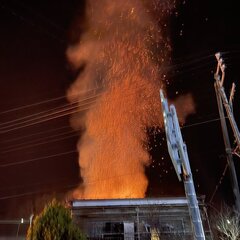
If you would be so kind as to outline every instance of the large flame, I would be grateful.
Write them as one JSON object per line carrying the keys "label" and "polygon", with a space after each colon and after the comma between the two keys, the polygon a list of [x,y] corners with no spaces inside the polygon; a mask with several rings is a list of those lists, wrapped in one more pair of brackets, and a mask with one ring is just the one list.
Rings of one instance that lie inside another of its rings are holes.
{"label": "large flame", "polygon": [[[158,62],[164,63],[170,48],[169,44],[162,35],[162,30],[152,16],[151,8],[161,7],[160,11],[163,19],[169,10],[170,4],[161,4],[157,1],[126,0],[122,1],[118,0],[88,0],[87,17],[88,30],[82,36],[80,42],[76,45],[69,47],[67,54],[70,62],[77,68],[85,66],[83,70],[68,91],[68,97],[70,101],[82,100],[90,89],[96,89],[100,95],[83,117],[75,116],[72,120],[74,126],[78,128],[84,127],[85,131],[78,144],[80,169],[83,182],[73,193],[75,198],[95,199],[110,198],[139,198],[144,197],[148,182],[144,173],[145,167],[151,162],[146,146],[147,140],[146,128],[162,125],[159,91],[160,87],[164,87],[164,83],[159,79],[161,67]],[[162,56],[155,57],[158,52]]]}

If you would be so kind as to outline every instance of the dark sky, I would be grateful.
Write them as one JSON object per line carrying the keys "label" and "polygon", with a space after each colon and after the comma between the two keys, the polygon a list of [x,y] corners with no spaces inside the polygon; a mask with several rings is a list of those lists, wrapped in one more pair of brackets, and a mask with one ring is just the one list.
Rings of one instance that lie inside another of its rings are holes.
{"label": "dark sky", "polygon": [[[230,88],[232,80],[238,84],[240,75],[238,70],[240,46],[239,16],[235,1],[212,1],[188,0],[178,5],[177,14],[173,14],[169,22],[172,45],[172,65],[166,72],[172,82],[169,87],[168,92],[170,98],[174,99],[177,90],[179,94],[192,93],[196,106],[196,113],[189,116],[182,132],[187,145],[197,192],[206,196],[206,200],[209,201],[220,178],[226,163],[220,125],[220,121],[210,121],[218,118],[218,113],[213,84],[213,75],[216,65],[214,55],[215,51],[224,51],[227,66],[226,91]],[[78,35],[73,31],[76,18],[84,23],[84,1],[71,0],[34,1],[20,0],[0,0],[0,102],[0,118],[2,123],[52,108],[67,103],[64,95],[74,78],[66,61],[65,52],[69,42],[74,41]],[[0,142],[0,207],[0,216],[14,218],[24,215],[28,216],[31,209],[38,206],[38,201],[47,199],[55,194],[63,196],[66,191],[74,187],[80,180],[77,159],[77,153],[71,152],[75,150],[78,137],[71,129],[69,125],[69,116],[13,131],[4,132],[2,127]],[[163,135],[158,135],[155,140],[163,145],[155,147],[154,138],[151,143],[153,147],[152,154],[155,161],[146,171],[150,181],[147,196],[170,196],[184,194],[182,185],[178,181],[164,146]],[[219,187],[213,202],[227,201],[231,203],[232,195],[228,172]],[[6,111],[60,96],[64,98],[55,101],[7,112]],[[54,155],[68,152],[68,154],[10,166],[3,165]],[[238,87],[234,106],[236,118],[239,123],[239,99],[240,91]],[[159,151],[165,160],[158,165]],[[84,24],[79,26],[76,32],[81,33]],[[49,138],[50,134],[56,137]]]}

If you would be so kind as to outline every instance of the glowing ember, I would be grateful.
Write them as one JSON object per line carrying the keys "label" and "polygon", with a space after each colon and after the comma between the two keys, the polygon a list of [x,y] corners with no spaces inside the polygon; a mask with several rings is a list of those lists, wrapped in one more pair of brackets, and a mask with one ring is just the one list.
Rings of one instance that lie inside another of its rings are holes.
{"label": "glowing ember", "polygon": [[[157,1],[147,1],[148,6],[144,5],[144,1],[134,0],[122,1],[104,0],[100,1],[88,0],[87,16],[88,30],[82,37],[78,45],[70,47],[67,52],[69,60],[76,68],[80,68],[83,64],[86,64],[84,69],[68,91],[68,97],[70,101],[81,100],[84,96],[83,94],[76,99],[76,95],[80,92],[95,88],[101,88],[101,95],[84,116],[80,118],[75,116],[72,120],[74,127],[86,129],[78,144],[80,169],[83,182],[73,193],[74,198],[127,198],[144,197],[148,182],[144,172],[144,167],[150,164],[150,158],[146,149],[147,139],[146,128],[156,126],[161,126],[161,110],[159,96],[159,89],[165,84],[159,80],[160,72],[159,63],[163,63],[169,52],[170,46],[161,35],[162,30],[157,28],[158,22],[154,22],[150,9],[162,7],[162,20],[170,8],[169,4],[161,4]],[[154,57],[161,52],[161,58]]]}

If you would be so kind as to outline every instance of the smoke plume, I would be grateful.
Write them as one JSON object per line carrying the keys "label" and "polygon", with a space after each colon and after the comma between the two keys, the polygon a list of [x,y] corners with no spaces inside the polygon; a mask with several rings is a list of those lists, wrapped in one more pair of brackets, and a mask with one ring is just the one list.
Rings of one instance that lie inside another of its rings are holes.
{"label": "smoke plume", "polygon": [[[69,89],[67,94],[69,101],[79,101],[79,109],[83,100],[90,96],[95,97],[85,114],[73,116],[72,125],[77,129],[85,129],[78,143],[80,173],[83,181],[73,194],[75,198],[93,199],[112,198],[139,198],[144,197],[148,182],[144,172],[146,167],[151,163],[148,151],[146,150],[148,138],[146,130],[150,127],[158,127],[162,125],[159,89],[164,87],[164,78],[160,79],[162,68],[168,58],[170,46],[165,34],[164,26],[165,18],[169,13],[174,4],[167,1],[147,0],[149,1],[131,0],[120,1],[116,0],[88,0],[86,9],[87,29],[78,43],[68,48],[67,55],[70,62],[76,69],[83,69]],[[159,18],[153,17],[156,12],[161,15]]]}

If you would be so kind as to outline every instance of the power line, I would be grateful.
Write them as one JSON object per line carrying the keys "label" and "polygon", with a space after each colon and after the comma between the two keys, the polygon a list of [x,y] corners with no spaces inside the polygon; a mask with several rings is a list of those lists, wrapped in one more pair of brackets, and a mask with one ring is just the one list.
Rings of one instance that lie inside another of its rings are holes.
{"label": "power line", "polygon": [[[184,128],[189,127],[206,123],[210,123],[209,122],[220,120],[218,119],[211,119],[213,120],[204,121],[206,122],[201,122],[189,125],[186,125],[182,127]],[[32,116],[39,115],[39,114],[43,112],[41,112],[39,113],[38,113],[31,115],[18,119],[4,123],[2,124],[6,124],[10,122],[17,121],[22,119],[29,118]],[[39,123],[37,122],[33,123],[32,123],[28,125],[23,126],[8,130],[9,131],[10,131],[24,127],[35,124]],[[36,120],[36,119],[44,117],[46,117],[49,115],[45,115],[32,119],[27,120],[27,122]],[[85,99],[82,99],[82,101],[86,101],[84,100],[95,97],[93,96],[90,97]],[[46,110],[48,111],[43,111],[44,114],[45,113],[50,111],[52,110]],[[66,110],[65,109],[61,109],[59,112],[61,112]],[[56,116],[53,118],[60,117],[61,117],[61,115],[57,116]],[[12,125],[8,126],[4,126],[7,127],[9,127],[7,128],[14,126]],[[53,114],[59,113],[57,112],[53,112],[55,113],[51,113],[51,114],[55,115]],[[19,123],[17,123],[17,125],[22,124],[21,122]],[[54,108],[54,109],[58,109],[61,107],[56,107],[58,108]],[[68,115],[66,114],[71,114],[74,112],[70,112],[70,113],[65,114]],[[44,121],[50,120],[48,119],[44,119]],[[73,108],[74,107],[70,107],[69,109]],[[49,101],[51,100],[46,100]],[[44,102],[46,102],[45,100]],[[40,122],[42,122],[41,120]],[[23,123],[25,123],[24,121]],[[70,104],[71,106],[71,103]],[[50,119],[51,121],[51,118]]]}
{"label": "power line", "polygon": [[42,123],[52,120],[63,117],[69,115],[76,113],[78,113],[89,109],[89,105],[88,107],[83,108],[75,110],[76,111],[71,111],[60,114],[56,116],[45,118],[38,121],[27,124],[20,126],[8,129],[1,131],[0,130],[0,134],[8,133],[13,131],[16,130],[17,130],[31,126],[41,123]]}
{"label": "power line", "polygon": [[42,182],[37,182],[29,184],[24,184],[24,186],[21,182],[19,185],[13,184],[15,185],[10,187],[8,186],[4,188],[0,188],[0,192],[12,191],[16,191],[23,188],[31,188],[36,187],[38,188],[42,186],[51,185],[59,184],[63,183],[67,183],[71,180],[70,179],[69,177],[60,177],[62,178],[58,178],[50,182],[48,178],[46,182],[40,181]]}
{"label": "power line", "polygon": [[[21,110],[27,108],[33,107],[39,105],[52,102],[63,99],[66,99],[66,95],[62,95],[64,96],[61,96],[44,100],[34,103],[26,105],[19,107],[4,111],[0,112],[0,116],[1,115],[15,111]],[[76,97],[83,95],[81,94],[86,94],[86,93],[95,91],[103,89],[104,86],[100,87],[92,89],[86,91],[82,91],[78,94],[70,96],[78,98]],[[176,66],[178,66],[178,64],[174,65],[169,66],[171,67],[166,67],[167,71],[168,70],[175,67]],[[182,74],[180,73],[174,73],[177,74]],[[70,103],[68,104],[73,104],[71,103]],[[184,64],[183,62],[182,65]]]}
{"label": "power line", "polygon": [[74,110],[65,112],[62,113],[57,115],[55,114],[50,114],[47,118],[46,115],[43,119],[42,117],[37,121],[33,122],[33,120],[27,121],[31,123],[29,123],[20,125],[21,124],[16,124],[16,127],[10,126],[14,128],[10,128],[5,130],[0,131],[1,134],[11,132],[15,130],[21,129],[24,128],[35,125],[41,123],[45,122],[59,118],[76,113],[82,112],[88,110],[90,108],[90,104],[94,103],[96,101],[92,101],[92,102],[87,103],[89,104],[82,105],[82,108],[75,108]]}
{"label": "power line", "polygon": [[195,123],[182,126],[181,129],[188,128],[188,127],[192,127],[205,124],[215,122],[220,120],[220,118],[214,118],[216,119],[211,119],[206,121],[198,122]]}
{"label": "power line", "polygon": [[[62,106],[60,106],[47,110],[39,112],[29,115],[19,118],[14,119],[6,122],[1,123],[0,126],[0,130],[3,129],[7,128],[24,123],[26,123],[30,121],[37,120],[40,118],[43,118],[49,116],[51,113],[52,115],[55,114],[60,113],[64,111],[71,110],[77,107],[77,102],[74,104],[66,104]],[[31,117],[36,117],[32,119],[31,118]],[[22,122],[20,121],[23,120]],[[44,115],[41,115],[42,114]]]}
{"label": "power line", "polygon": [[[20,107],[14,108],[4,111],[0,112],[0,115],[7,114],[5,113],[13,112],[27,108],[28,108],[40,105],[47,103],[54,102],[58,100],[66,99],[66,95],[62,95],[62,96],[57,97],[44,100],[30,104],[25,105]],[[101,90],[103,88],[101,87],[97,87],[99,88],[88,89],[90,90],[81,91],[77,94],[74,94],[70,95],[70,97],[77,98],[81,96],[82,95],[87,94],[93,92],[95,95],[95,91]],[[69,103],[70,106],[73,103]],[[75,104],[75,101],[74,102]]]}
{"label": "power line", "polygon": [[0,165],[0,168],[3,168],[13,166],[20,165],[28,163],[32,163],[37,161],[44,160],[51,158],[67,155],[72,154],[77,152],[77,150],[71,150],[73,151],[64,152],[56,154],[50,155],[43,157],[35,158],[21,161],[9,163],[3,164]]}
{"label": "power line", "polygon": [[209,203],[211,204],[216,193],[223,180],[224,176],[225,177],[229,164],[228,162],[227,162],[224,169],[222,174],[216,186],[215,187],[215,188],[210,198]]}
{"label": "power line", "polygon": [[7,128],[14,127],[21,124],[28,123],[33,121],[38,120],[42,118],[46,118],[55,115],[60,114],[67,111],[73,110],[80,107],[84,107],[84,106],[92,103],[95,102],[95,98],[96,98],[101,95],[99,94],[95,94],[95,95],[87,97],[79,101],[77,101],[72,104],[73,103],[68,104],[58,107],[48,110],[43,111],[29,115],[2,123],[0,125],[0,130],[3,130]]}
{"label": "power line", "polygon": [[[210,55],[203,57],[202,58],[189,61],[184,61],[186,62],[180,61],[180,63],[177,63],[173,64],[168,67],[165,68],[168,69],[169,69],[169,71],[175,70],[176,69],[190,67],[190,66],[196,64],[194,63],[203,62],[200,66],[203,66],[210,63],[214,63],[214,59],[211,59],[215,56],[214,55],[215,54]],[[207,60],[209,61],[206,61]]]}
{"label": "power line", "polygon": [[66,125],[61,127],[51,129],[49,130],[41,131],[34,133],[18,137],[15,138],[5,139],[1,141],[0,140],[0,144],[4,144],[14,142],[21,140],[26,139],[40,135],[50,133],[61,130],[66,129],[72,128],[68,125]]}
{"label": "power line", "polygon": [[[45,137],[31,141],[32,142],[26,142],[10,146],[2,150],[0,153],[4,154],[20,150],[34,147],[50,143],[60,141],[74,137],[79,136],[79,133],[71,134],[71,135],[60,138],[56,138],[48,141],[40,141],[43,140],[48,139],[50,138],[62,136],[66,135],[70,133],[74,133],[75,131],[74,130],[67,132],[54,135],[53,135],[49,137]],[[182,127],[181,128],[181,129],[195,126],[212,123],[220,120],[219,118],[214,118],[216,119],[212,119],[205,121],[199,122],[192,124],[186,125]],[[34,143],[35,142],[37,143]]]}
{"label": "power line", "polygon": [[[0,130],[6,129],[4,128],[14,127],[15,125],[19,125],[23,123],[25,123],[36,120],[40,118],[46,117],[50,115],[43,115],[41,116],[40,114],[48,113],[54,110],[56,110],[60,109],[59,112],[68,111],[66,110],[71,110],[79,106],[76,105],[87,100],[89,100],[93,98],[95,98],[101,95],[101,93],[90,96],[89,96],[78,101],[77,100],[71,103],[56,107],[52,109],[43,111],[33,114],[23,117],[12,120],[6,122],[0,123],[0,127],[1,126]],[[63,96],[59,97],[43,101],[28,105],[23,106],[18,108],[16,108],[3,112],[0,113],[1,114],[7,113],[8,112],[15,111],[20,109],[27,108],[33,106],[38,105],[59,99],[63,98]],[[28,120],[19,123],[18,122],[26,119]],[[27,119],[33,117],[36,116],[36,118],[32,119]],[[59,113],[57,112],[50,113],[53,114]],[[11,124],[11,123],[15,123],[16,124]],[[9,126],[4,126],[7,125]]]}
{"label": "power line", "polygon": [[[215,53],[212,53],[212,51],[206,51],[205,53],[201,52],[200,54],[193,54],[182,57],[174,58],[173,57],[172,62],[176,62],[176,63],[172,65],[175,67],[184,65],[182,66],[184,66],[201,62],[202,61],[204,61],[208,59],[213,58],[215,57]],[[240,50],[228,50],[220,52],[225,56],[234,53],[239,53],[240,51]]]}
{"label": "power line", "polygon": [[6,147],[1,148],[2,152],[7,151],[10,149],[19,147],[23,146],[40,142],[43,140],[49,140],[53,138],[56,139],[56,137],[67,135],[74,133],[76,133],[76,130],[75,132],[72,128],[72,130],[67,131],[56,134],[50,135],[44,137],[38,138],[33,139],[33,140],[21,142],[22,143],[14,144]]}
{"label": "power line", "polygon": [[[68,112],[44,119],[34,122],[20,126],[5,130],[1,131],[0,132],[1,133],[5,133],[13,131],[19,129],[34,125],[40,123],[48,121],[61,117],[73,114],[74,113],[76,113],[88,110],[89,108],[90,110],[90,106],[82,108],[81,109],[77,108],[76,109],[76,110]],[[206,124],[207,123],[214,122],[220,120],[219,118],[215,118],[217,119],[213,119],[206,121],[200,122],[188,125],[183,126],[182,128],[190,127],[198,125]],[[93,103],[92,101],[91,103]]]}
{"label": "power line", "polygon": [[[64,131],[66,133],[70,131],[75,131],[68,125],[67,125],[60,127],[51,129],[49,130],[40,131],[35,133],[30,134],[14,138],[6,139],[5,139],[1,141],[0,140],[0,144],[7,144],[13,142],[15,142],[21,140],[30,138],[36,136],[45,134],[54,132],[65,129],[70,129],[72,130]],[[206,116],[206,115],[202,116],[198,116],[198,119],[202,119],[206,117]],[[181,128],[184,128],[188,126],[191,127],[191,123],[190,125],[186,125]],[[207,116],[211,116],[214,114],[209,114]],[[193,125],[200,123],[202,122],[197,122]],[[51,138],[54,135],[50,135]],[[211,122],[211,119],[210,120]]]}
{"label": "power line", "polygon": [[[192,72],[203,67],[206,67],[206,65],[210,65],[211,63],[215,63],[214,58],[213,60],[214,54],[208,54],[208,55],[201,57],[190,57],[186,58],[189,60],[182,60],[185,58],[173,59],[172,62],[177,61],[181,62],[180,63],[176,63],[169,66],[163,67],[162,70],[167,70],[168,72],[175,71],[174,73],[169,75],[169,77],[173,76],[177,76],[188,72]],[[227,55],[232,53],[235,51],[226,51],[225,50],[224,55]],[[200,62],[204,62],[201,64],[196,65],[198,66],[192,66],[192,67],[190,66]],[[178,69],[184,68],[182,69],[186,68],[189,67],[189,69],[182,71]],[[206,61],[207,60],[209,61]]]}
{"label": "power line", "polygon": [[[14,111],[20,110],[26,108],[32,107],[38,105],[55,101],[59,100],[64,99],[66,98],[65,94],[64,96],[62,96],[45,100],[31,104],[23,106],[16,108],[15,108],[1,112],[0,111],[0,115],[8,113]],[[165,67],[165,69],[169,71],[170,70],[181,65],[182,66],[186,65],[184,64],[189,64],[189,62],[184,63],[184,62],[180,64],[178,64],[172,65],[168,67]],[[98,90],[104,88],[102,87],[98,88],[92,89],[86,91],[82,91],[82,92],[76,95],[76,97],[77,97],[82,94],[89,92]],[[182,74],[186,72],[183,72],[179,71],[172,74],[172,76]],[[198,66],[196,67],[194,67],[186,71],[188,71],[193,71],[200,67]],[[214,56],[212,55],[208,55],[208,56],[201,58],[204,59]],[[206,65],[206,63],[205,62],[202,66]],[[74,103],[70,103],[68,104],[72,104]],[[201,67],[201,65],[199,66]],[[74,95],[73,96],[74,98]]]}
{"label": "power line", "polygon": [[[206,62],[202,64],[197,66],[193,66],[188,69],[181,70],[183,71],[176,69],[178,70],[174,70],[175,72],[168,74],[168,77],[176,77],[180,75],[193,72],[194,74],[195,72],[195,71],[200,69],[210,67],[210,65],[211,67],[210,62]],[[212,63],[214,62],[212,61],[211,61]]]}
{"label": "power line", "polygon": [[79,135],[80,134],[76,133],[74,134],[60,138],[55,139],[43,142],[33,144],[29,145],[27,145],[20,147],[13,148],[3,151],[0,152],[3,154],[4,154],[17,151],[25,149],[34,147],[47,144],[50,143],[61,141],[67,139],[68,139],[79,136]]}
{"label": "power line", "polygon": [[[78,102],[78,106],[72,106],[68,108],[64,109],[64,108],[56,112],[53,112],[45,115],[39,116],[36,117],[32,119],[28,119],[21,122],[19,122],[0,128],[0,133],[6,133],[23,128],[37,124],[52,120],[61,117],[88,110],[89,109],[91,104],[95,102],[95,100],[93,99],[92,101],[84,103],[86,100],[90,100],[92,98],[96,98],[94,97],[102,95],[99,93],[82,100]],[[134,90],[137,90],[146,85],[147,84],[142,84],[137,87],[137,89],[135,86]],[[130,93],[125,96],[129,96],[134,94],[136,93]],[[32,115],[24,117],[25,118],[30,118]],[[47,110],[48,113],[51,110]],[[20,118],[19,120],[20,120],[24,118]],[[37,113],[38,114],[33,114],[35,115],[39,114]],[[79,104],[79,103],[81,103],[83,104]],[[4,123],[7,124],[7,123],[8,122]],[[18,120],[17,118],[16,121]],[[16,120],[11,120],[14,121]]]}
{"label": "power line", "polygon": [[[41,194],[48,193],[48,192],[52,193],[52,188],[51,190],[39,191],[35,191],[27,192],[19,194],[8,195],[0,197],[0,200],[4,200],[18,198],[28,196],[39,194]],[[76,187],[80,184],[70,184],[72,185],[68,185],[60,188],[57,188],[57,190],[65,190]]]}

